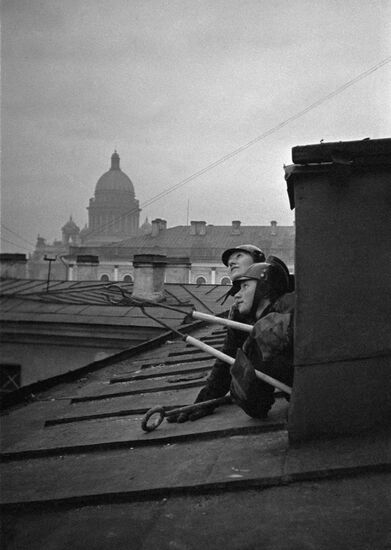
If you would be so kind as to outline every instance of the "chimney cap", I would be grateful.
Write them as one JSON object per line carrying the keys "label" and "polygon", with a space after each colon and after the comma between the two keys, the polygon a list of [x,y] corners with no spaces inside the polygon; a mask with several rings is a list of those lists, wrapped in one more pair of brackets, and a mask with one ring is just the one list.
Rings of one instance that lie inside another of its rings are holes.
{"label": "chimney cap", "polygon": [[240,230],[241,222],[240,220],[233,220],[232,223],[231,230],[231,234],[234,235],[240,235],[241,233],[241,228]]}

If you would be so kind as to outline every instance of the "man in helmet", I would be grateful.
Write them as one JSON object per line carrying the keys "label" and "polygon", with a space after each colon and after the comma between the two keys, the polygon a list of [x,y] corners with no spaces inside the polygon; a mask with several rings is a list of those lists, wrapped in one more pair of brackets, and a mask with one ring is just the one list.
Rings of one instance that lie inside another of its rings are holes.
{"label": "man in helmet", "polygon": [[[232,287],[229,293],[231,296],[239,289],[239,285],[235,284],[236,279],[244,275],[248,268],[255,263],[261,262],[265,262],[265,256],[262,250],[254,245],[248,244],[245,244],[225,250],[222,256],[222,262],[227,266],[229,275],[233,283]],[[206,384],[199,393],[195,401],[197,403],[224,396],[229,391],[231,378],[228,365],[224,362],[217,359],[207,380]],[[243,345],[246,338],[246,333],[228,327],[222,349],[223,353],[235,358],[237,350]],[[174,422],[183,422],[189,420],[194,420],[213,413],[215,407],[211,407],[192,413],[183,413],[176,416],[170,416],[167,421]],[[230,309],[229,318],[238,321],[247,322],[246,316],[241,316],[234,307]]]}
{"label": "man in helmet", "polygon": [[285,265],[280,261],[272,263],[263,263],[253,264],[242,277],[235,279],[240,288],[235,295],[235,303],[240,314],[248,317],[254,326],[253,331],[244,343],[242,350],[238,351],[235,363],[231,368],[232,379],[230,388],[231,394],[236,402],[249,416],[257,418],[265,418],[274,402],[274,387],[258,379],[255,375],[254,368],[290,386],[293,381],[293,314],[294,302],[292,293],[286,293],[289,289],[289,280]]}
{"label": "man in helmet", "polygon": [[[260,249],[251,245],[242,245],[223,252],[222,262],[227,266],[233,282],[232,293],[235,297],[235,304],[230,310],[229,318],[249,324],[253,324],[259,319],[273,312],[280,313],[293,312],[294,297],[289,280],[289,270],[283,261],[273,256],[268,257],[269,263],[265,263],[265,256]],[[231,388],[231,374],[228,365],[224,362],[217,359],[207,380],[206,384],[199,393],[195,401],[197,403],[224,396]],[[228,327],[222,350],[222,352],[235,358],[239,349],[245,344],[248,334]],[[171,422],[183,422],[189,420],[196,420],[202,417],[213,413],[215,407],[211,406],[192,413],[182,413],[177,416],[170,416],[167,420]],[[257,286],[257,291],[251,297],[251,308],[244,307],[242,296],[243,288],[253,284],[243,282],[251,279],[254,274],[260,275],[258,286],[255,281],[252,286]],[[250,271],[250,277],[245,277]],[[270,393],[269,387],[265,393]],[[275,398],[271,398],[271,405]]]}
{"label": "man in helmet", "polygon": [[261,249],[251,244],[245,244],[225,250],[222,256],[222,261],[228,268],[228,270],[231,280],[234,281],[245,272],[248,267],[254,263],[262,262],[265,261],[265,255]]}

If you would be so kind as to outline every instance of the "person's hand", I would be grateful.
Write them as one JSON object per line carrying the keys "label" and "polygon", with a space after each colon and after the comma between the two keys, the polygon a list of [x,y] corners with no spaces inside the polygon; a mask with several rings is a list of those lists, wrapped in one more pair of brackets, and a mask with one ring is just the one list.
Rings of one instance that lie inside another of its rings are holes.
{"label": "person's hand", "polygon": [[213,406],[205,406],[205,408],[199,409],[192,412],[187,412],[179,413],[175,415],[171,415],[166,417],[167,422],[172,423],[182,423],[188,421],[194,421],[209,415],[213,414],[215,407]]}
{"label": "person's hand", "polygon": [[235,403],[250,416],[254,418],[266,418],[269,410],[274,402],[274,389],[270,386],[256,377],[254,367],[242,350],[238,350],[235,362],[230,369],[232,378],[230,389],[230,393]]}

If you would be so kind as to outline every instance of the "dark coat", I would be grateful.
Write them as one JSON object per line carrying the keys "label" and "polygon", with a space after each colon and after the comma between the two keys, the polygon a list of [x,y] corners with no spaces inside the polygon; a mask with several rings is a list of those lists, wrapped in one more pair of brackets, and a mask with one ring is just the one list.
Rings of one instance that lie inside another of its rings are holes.
{"label": "dark coat", "polygon": [[[221,360],[217,359],[207,380],[206,385],[202,388],[197,397],[195,403],[200,402],[224,396],[230,389],[231,381],[231,377],[229,365]],[[222,348],[222,352],[234,358],[236,357],[237,350],[242,348],[247,339],[248,345],[251,340],[247,333],[228,327]],[[274,302],[263,312],[262,317],[272,312],[284,313],[293,311],[294,303],[294,293],[287,293],[279,298]],[[249,324],[255,323],[239,317],[235,310],[231,309],[229,318]],[[257,365],[258,358],[255,355],[257,352],[250,347],[250,352],[253,359]]]}

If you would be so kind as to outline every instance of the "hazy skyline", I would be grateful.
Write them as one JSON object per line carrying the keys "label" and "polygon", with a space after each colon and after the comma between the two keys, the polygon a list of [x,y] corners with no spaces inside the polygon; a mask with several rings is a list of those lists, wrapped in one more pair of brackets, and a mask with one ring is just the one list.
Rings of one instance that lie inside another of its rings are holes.
{"label": "hazy skyline", "polygon": [[[361,2],[350,0],[208,0],[114,0],[110,3],[102,0],[2,0],[2,224],[34,244],[38,233],[51,243],[71,214],[81,229],[87,221],[87,206],[99,177],[108,170],[113,149],[120,153],[122,170],[131,178],[141,207],[158,194],[247,143],[391,55],[391,0]],[[188,200],[190,205],[190,219],[204,220],[211,224],[228,225],[237,218],[245,225],[267,224],[276,219],[280,225],[291,225],[295,215],[289,209],[282,164],[290,164],[292,146],[327,141],[390,137],[391,113],[391,64],[387,64],[358,83],[227,161],[143,209],[140,220],[164,217],[170,226],[186,223]],[[34,248],[4,229],[2,251],[28,252]]]}

